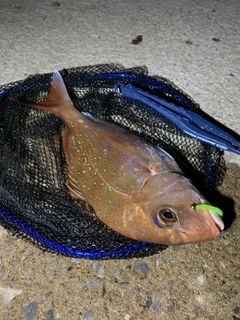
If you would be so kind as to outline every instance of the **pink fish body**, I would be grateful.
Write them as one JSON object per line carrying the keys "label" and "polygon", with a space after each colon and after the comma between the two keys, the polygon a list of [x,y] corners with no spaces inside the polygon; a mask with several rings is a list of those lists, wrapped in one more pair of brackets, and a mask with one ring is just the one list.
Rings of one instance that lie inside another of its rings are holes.
{"label": "pink fish body", "polygon": [[101,221],[117,232],[127,237],[138,240],[169,245],[179,245],[194,242],[207,241],[218,237],[224,226],[222,220],[213,211],[205,209],[196,209],[196,205],[208,203],[185,176],[175,161],[166,153],[137,137],[116,126],[96,119],[81,113],[75,108],[69,96],[60,73],[56,71],[52,79],[49,98],[41,103],[27,105],[53,113],[62,119],[65,125],[63,136],[63,146],[67,161],[68,171],[67,186],[73,199],[78,201],[82,200],[87,202],[94,209],[96,214]]}

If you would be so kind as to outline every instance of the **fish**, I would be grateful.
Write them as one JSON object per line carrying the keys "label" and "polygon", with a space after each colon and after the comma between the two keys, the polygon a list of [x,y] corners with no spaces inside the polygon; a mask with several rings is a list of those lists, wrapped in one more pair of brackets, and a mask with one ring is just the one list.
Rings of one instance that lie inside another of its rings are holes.
{"label": "fish", "polygon": [[77,110],[74,106],[61,75],[58,71],[54,71],[51,82],[48,98],[42,102],[34,103],[28,103],[11,98],[19,103],[54,114],[64,122],[64,128],[62,136],[62,144],[66,159],[67,172],[65,183],[72,200],[79,203],[83,201],[93,208],[97,217],[110,228],[124,236],[136,240],[173,246],[191,243],[212,240],[218,237],[224,228],[223,222],[219,213],[220,209],[211,206],[195,187],[190,180],[183,172],[175,160],[165,151],[130,133],[125,129]]}

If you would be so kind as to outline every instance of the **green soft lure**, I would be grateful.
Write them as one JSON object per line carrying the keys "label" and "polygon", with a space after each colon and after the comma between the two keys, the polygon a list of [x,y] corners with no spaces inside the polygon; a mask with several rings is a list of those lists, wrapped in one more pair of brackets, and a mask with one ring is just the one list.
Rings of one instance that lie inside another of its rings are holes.
{"label": "green soft lure", "polygon": [[200,205],[196,205],[195,207],[197,210],[200,209],[206,209],[215,213],[220,217],[222,218],[223,217],[223,213],[222,210],[216,207],[212,206],[208,204],[198,204]]}

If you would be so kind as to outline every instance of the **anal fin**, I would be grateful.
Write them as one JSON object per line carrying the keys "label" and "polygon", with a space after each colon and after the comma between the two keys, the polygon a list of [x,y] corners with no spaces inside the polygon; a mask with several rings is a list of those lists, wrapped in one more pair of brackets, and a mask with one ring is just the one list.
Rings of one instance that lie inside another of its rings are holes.
{"label": "anal fin", "polygon": [[80,188],[80,186],[78,182],[75,178],[73,173],[69,165],[68,164],[68,168],[66,185],[69,191],[72,198],[77,201],[82,200],[82,201],[86,201],[85,197]]}

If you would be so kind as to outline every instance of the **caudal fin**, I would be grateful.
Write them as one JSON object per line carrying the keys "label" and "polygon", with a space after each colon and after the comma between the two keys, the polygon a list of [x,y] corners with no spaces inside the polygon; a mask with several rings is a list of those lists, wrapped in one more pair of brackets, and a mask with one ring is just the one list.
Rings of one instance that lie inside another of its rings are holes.
{"label": "caudal fin", "polygon": [[[66,113],[66,108],[69,104],[73,106],[73,104],[69,96],[61,74],[56,70],[57,71],[54,71],[52,79],[50,88],[49,97],[44,101],[37,103],[26,103],[27,105],[32,107],[50,112],[55,114],[60,117],[64,112],[65,111]],[[11,99],[21,103],[23,103],[22,102],[16,99]]]}

